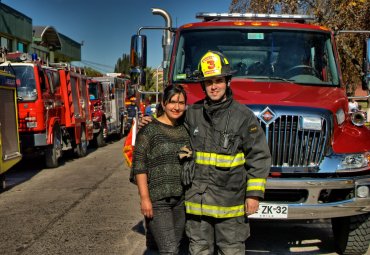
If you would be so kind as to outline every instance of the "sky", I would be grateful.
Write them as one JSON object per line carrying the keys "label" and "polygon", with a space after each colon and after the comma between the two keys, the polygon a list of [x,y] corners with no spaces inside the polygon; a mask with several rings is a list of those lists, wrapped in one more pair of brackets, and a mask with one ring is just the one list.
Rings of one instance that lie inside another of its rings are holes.
{"label": "sky", "polygon": [[[165,26],[165,21],[161,16],[152,14],[151,8],[160,8],[165,10],[172,16],[173,27],[178,27],[184,24],[197,21],[194,15],[199,12],[228,12],[231,0],[113,0],[106,0],[102,1],[96,0],[0,0],[3,3],[31,18],[33,26],[53,26],[57,31],[78,42],[83,42],[81,49],[81,58],[83,64],[94,68],[102,72],[112,72],[117,61],[124,54],[129,54],[131,36],[137,33],[138,28],[145,26]],[[148,57],[147,62],[150,67],[157,68],[161,63],[163,54],[161,44],[162,31],[158,30],[146,30],[141,33],[147,35],[148,51]]]}

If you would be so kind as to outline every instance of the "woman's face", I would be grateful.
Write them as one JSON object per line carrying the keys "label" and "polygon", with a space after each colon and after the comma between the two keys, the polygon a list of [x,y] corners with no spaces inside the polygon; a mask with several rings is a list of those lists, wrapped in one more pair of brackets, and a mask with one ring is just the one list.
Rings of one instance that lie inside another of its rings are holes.
{"label": "woman's face", "polygon": [[165,105],[162,102],[162,106],[164,110],[164,114],[171,120],[176,120],[180,118],[184,113],[186,106],[184,95],[180,93],[181,94],[176,94],[173,96],[171,98]]}

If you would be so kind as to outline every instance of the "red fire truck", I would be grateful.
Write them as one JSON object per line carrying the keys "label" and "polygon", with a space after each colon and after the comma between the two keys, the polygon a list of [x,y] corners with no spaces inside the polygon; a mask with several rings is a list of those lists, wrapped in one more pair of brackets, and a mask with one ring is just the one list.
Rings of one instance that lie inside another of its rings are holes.
{"label": "red fire truck", "polygon": [[[62,151],[66,150],[73,149],[80,158],[87,154],[87,149],[88,141],[92,139],[92,126],[91,115],[89,105],[88,89],[85,76],[66,65],[51,67],[44,66],[29,58],[26,54],[22,54],[20,57],[14,58],[20,62],[11,61],[7,61],[1,64],[1,69],[15,74],[18,99],[19,127],[19,131],[22,153],[42,152],[45,156],[46,167],[53,168],[58,166],[58,160],[62,155]],[[16,54],[11,54],[12,59]]]}
{"label": "red fire truck", "polygon": [[[334,33],[327,28],[308,23],[312,17],[300,15],[200,13],[196,16],[202,21],[183,25],[178,28],[172,28],[171,16],[165,11],[160,9],[153,9],[153,13],[163,16],[166,22],[162,41],[164,52],[163,66],[167,75],[167,83],[181,84],[187,89],[189,104],[204,98],[204,94],[194,75],[201,57],[209,50],[220,51],[228,58],[234,73],[231,85],[235,99],[252,109],[264,130],[272,156],[271,172],[267,182],[265,198],[261,204],[258,213],[249,217],[264,220],[302,220],[331,219],[334,238],[338,252],[342,254],[363,254],[369,249],[370,237],[370,130],[364,126],[364,118],[359,115],[350,115],[348,111],[348,100],[341,75],[338,53],[336,47]],[[154,27],[141,27],[131,41],[132,78],[139,86],[145,81],[146,53],[146,37],[140,31]],[[370,57],[368,52],[365,58],[367,67],[364,71],[369,76],[370,71]],[[370,81],[364,75],[364,87],[369,91]],[[370,45],[367,39],[367,53]]]}
{"label": "red fire truck", "polygon": [[15,76],[7,73],[3,71],[0,71],[0,157],[0,179],[1,181],[0,190],[5,188],[5,172],[7,171],[14,165],[21,160],[21,156],[19,142],[18,130],[17,107],[16,89]]}
{"label": "red fire truck", "polygon": [[125,103],[127,87],[130,79],[125,78],[106,76],[102,77],[94,77],[89,80],[89,95],[91,103],[92,118],[94,127],[94,143],[99,147],[104,146],[106,142],[107,137],[114,134],[120,139],[124,135],[125,119]]}

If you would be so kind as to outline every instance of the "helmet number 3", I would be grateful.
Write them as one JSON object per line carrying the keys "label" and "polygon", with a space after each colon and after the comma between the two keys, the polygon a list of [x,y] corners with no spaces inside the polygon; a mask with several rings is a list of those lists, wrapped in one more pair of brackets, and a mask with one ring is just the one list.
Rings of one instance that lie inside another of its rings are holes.
{"label": "helmet number 3", "polygon": [[207,60],[208,68],[209,69],[214,69],[215,68],[215,64],[214,60],[209,60],[208,62]]}

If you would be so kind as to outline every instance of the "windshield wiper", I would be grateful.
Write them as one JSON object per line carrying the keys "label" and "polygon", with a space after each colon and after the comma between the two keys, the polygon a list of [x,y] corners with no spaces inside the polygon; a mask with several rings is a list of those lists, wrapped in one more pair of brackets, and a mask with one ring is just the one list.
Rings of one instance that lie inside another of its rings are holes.
{"label": "windshield wiper", "polygon": [[263,79],[272,80],[283,81],[288,82],[294,84],[294,81],[296,80],[290,80],[285,78],[274,76],[246,76],[247,78],[256,79]]}

